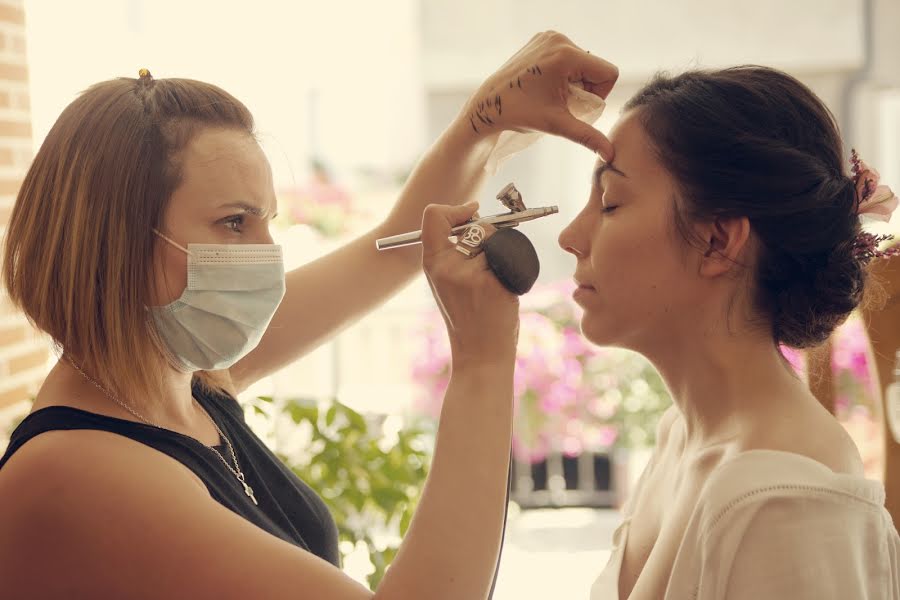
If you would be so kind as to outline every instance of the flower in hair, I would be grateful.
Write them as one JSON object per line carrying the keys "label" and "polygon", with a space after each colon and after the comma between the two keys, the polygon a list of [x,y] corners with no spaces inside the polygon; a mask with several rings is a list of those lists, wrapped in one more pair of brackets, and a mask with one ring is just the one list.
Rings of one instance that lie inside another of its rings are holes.
{"label": "flower in hair", "polygon": [[854,240],[852,249],[853,255],[857,260],[865,264],[876,258],[886,258],[900,255],[900,246],[895,246],[889,247],[883,250],[879,249],[880,243],[893,239],[893,235],[877,235],[867,232],[861,232]]}
{"label": "flower in hair", "polygon": [[[877,170],[873,169],[860,159],[854,148],[851,152],[851,169],[857,197],[857,214],[862,217],[888,222],[900,202],[897,197],[887,185],[880,185],[880,176]],[[893,239],[893,235],[877,235],[867,232],[861,232],[853,242],[853,255],[859,261],[865,264],[876,258],[885,258],[900,255],[900,246],[895,246],[882,250],[878,247],[884,242]]]}
{"label": "flower in hair", "polygon": [[860,216],[887,222],[898,205],[900,201],[888,185],[880,185],[880,174],[861,160],[855,150],[851,150],[851,165],[858,202],[857,212]]}

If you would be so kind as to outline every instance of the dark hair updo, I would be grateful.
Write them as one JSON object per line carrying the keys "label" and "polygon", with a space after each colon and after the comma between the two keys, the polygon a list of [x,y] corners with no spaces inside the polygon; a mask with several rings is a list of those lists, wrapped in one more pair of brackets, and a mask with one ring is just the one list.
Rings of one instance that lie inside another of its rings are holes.
{"label": "dark hair updo", "polygon": [[821,344],[862,300],[866,266],[854,257],[852,245],[860,230],[855,185],[845,168],[840,135],[833,115],[811,90],[788,74],[766,67],[743,66],[713,71],[691,71],[676,76],[658,75],[627,103],[626,110],[639,109],[639,118],[665,167],[680,185],[675,221],[679,230],[687,236],[687,222],[720,218],[747,217],[760,247],[754,273],[756,307],[771,320],[774,341],[801,349]]}

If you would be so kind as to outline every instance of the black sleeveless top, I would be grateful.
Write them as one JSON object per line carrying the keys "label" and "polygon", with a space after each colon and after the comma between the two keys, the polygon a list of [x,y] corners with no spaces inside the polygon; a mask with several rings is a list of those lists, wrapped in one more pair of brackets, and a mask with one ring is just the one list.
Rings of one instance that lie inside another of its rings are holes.
{"label": "black sleeveless top", "polygon": [[[339,567],[338,534],[335,523],[326,506],[316,493],[283,464],[247,426],[240,406],[231,396],[208,393],[195,380],[193,395],[232,443],[240,466],[259,504],[255,505],[245,493],[243,487],[214,451],[197,440],[170,430],[63,406],[46,407],[27,416],[12,433],[8,448],[0,460],[0,470],[11,456],[29,440],[46,431],[88,429],[112,432],[142,443],[168,455],[186,466],[203,482],[214,500],[271,534],[312,553]],[[217,449],[228,461],[232,459],[224,441]]]}

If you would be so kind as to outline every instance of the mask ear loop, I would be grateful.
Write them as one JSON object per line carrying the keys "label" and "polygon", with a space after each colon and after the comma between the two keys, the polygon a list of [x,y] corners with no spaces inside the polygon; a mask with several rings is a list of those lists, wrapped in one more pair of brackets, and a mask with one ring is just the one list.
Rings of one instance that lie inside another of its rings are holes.
{"label": "mask ear loop", "polygon": [[168,243],[191,257],[192,253],[189,250],[182,246],[159,231],[153,227],[152,232]]}
{"label": "mask ear loop", "polygon": [[[160,349],[167,360],[173,367],[185,371],[186,367],[180,359],[171,352],[162,339],[157,331],[152,319],[150,307],[145,306],[146,321],[151,337],[158,349]],[[158,236],[166,242],[190,256],[192,256],[191,252],[153,227],[152,232]]]}

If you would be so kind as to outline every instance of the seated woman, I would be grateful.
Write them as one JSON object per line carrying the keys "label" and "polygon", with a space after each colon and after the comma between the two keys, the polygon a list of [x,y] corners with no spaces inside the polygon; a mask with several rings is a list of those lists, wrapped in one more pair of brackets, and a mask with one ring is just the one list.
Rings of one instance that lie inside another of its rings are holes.
{"label": "seated woman", "polygon": [[629,502],[608,565],[593,587],[591,600],[895,599],[900,597],[900,539],[885,507],[883,485],[865,478],[857,450],[849,435],[797,377],[779,351],[779,343],[803,349],[818,344],[863,300],[867,262],[872,256],[872,239],[860,231],[860,213],[890,213],[897,201],[885,186],[877,189],[877,173],[858,163],[850,174],[833,116],[814,94],[794,78],[773,69],[752,66],[658,77],[632,97],[610,137],[616,154],[613,163],[598,163],[591,195],[582,211],[558,238],[561,246],[577,258],[575,299],[583,308],[582,333],[594,343],[637,350],[656,365],[674,397],[674,405],[661,419],[656,450]]}

